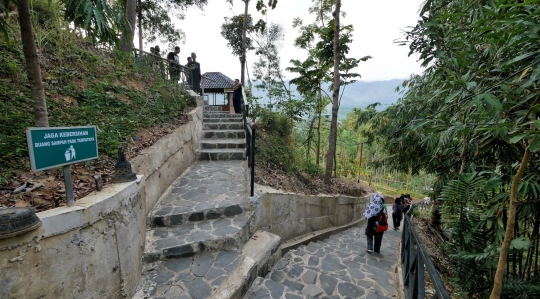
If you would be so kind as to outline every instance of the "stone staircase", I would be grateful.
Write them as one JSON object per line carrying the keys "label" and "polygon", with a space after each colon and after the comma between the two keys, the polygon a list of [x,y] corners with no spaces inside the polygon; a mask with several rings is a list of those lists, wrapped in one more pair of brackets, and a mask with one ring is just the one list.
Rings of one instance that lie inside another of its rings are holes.
{"label": "stone staircase", "polygon": [[392,231],[385,233],[381,254],[367,254],[366,249],[366,237],[364,233],[364,227],[355,227],[341,233],[334,235],[323,241],[313,242],[286,253],[265,278],[259,278],[252,284],[245,297],[246,299],[264,298],[290,298],[395,298],[397,293],[395,282],[395,271],[397,264],[397,247],[399,243],[399,233]]}
{"label": "stone staircase", "polygon": [[215,299],[266,298],[300,299],[305,298],[393,298],[398,293],[392,283],[400,234],[396,232],[386,232],[381,255],[368,255],[365,251],[366,239],[362,228],[355,227],[324,240],[303,246],[289,252],[281,259],[281,239],[276,235],[263,231],[257,230],[255,205],[250,201],[247,175],[245,169],[245,144],[242,118],[238,115],[233,115],[217,110],[221,108],[205,106],[204,111],[204,136],[199,153],[199,161],[186,170],[171,186],[148,216],[142,278],[133,299],[211,298]]}
{"label": "stone staircase", "polygon": [[245,141],[245,134],[243,120],[241,114],[230,114],[229,112],[221,110],[221,106],[205,106],[203,113],[203,134],[204,138],[201,142],[201,148],[199,151],[199,160],[209,160],[213,161],[224,160],[246,160]]}

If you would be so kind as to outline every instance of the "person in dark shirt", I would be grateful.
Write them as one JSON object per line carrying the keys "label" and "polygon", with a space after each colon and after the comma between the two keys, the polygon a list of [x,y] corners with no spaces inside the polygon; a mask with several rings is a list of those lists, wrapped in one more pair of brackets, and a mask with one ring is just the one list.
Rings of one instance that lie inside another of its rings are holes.
{"label": "person in dark shirt", "polygon": [[169,61],[169,69],[170,79],[177,82],[179,81],[180,73],[179,57],[178,55],[180,52],[180,47],[176,46],[174,52],[169,52],[167,56],[167,60]]}
{"label": "person in dark shirt", "polygon": [[371,203],[367,206],[365,211],[363,215],[368,220],[366,225],[365,233],[367,237],[367,252],[370,253],[374,252],[379,253],[381,247],[382,239],[384,232],[376,232],[378,220],[382,213],[387,214],[385,203],[384,205],[384,200],[380,194],[375,194],[375,195]]}
{"label": "person in dark shirt", "polygon": [[191,76],[191,69],[189,69],[190,66],[192,62],[192,58],[191,57],[187,57],[188,64],[187,62],[186,66],[189,68],[185,70],[185,75],[187,83],[189,87],[189,88],[193,90],[193,84]]}
{"label": "person in dark shirt", "polygon": [[242,85],[237,78],[236,80],[235,78],[235,84],[233,88],[233,106],[236,114],[240,114],[241,113],[242,93]]}
{"label": "person in dark shirt", "polygon": [[188,65],[191,71],[191,76],[190,76],[193,83],[193,89],[196,93],[200,94],[201,73],[201,69],[200,65],[201,64],[196,61],[196,55],[194,52],[190,54],[193,61]]}

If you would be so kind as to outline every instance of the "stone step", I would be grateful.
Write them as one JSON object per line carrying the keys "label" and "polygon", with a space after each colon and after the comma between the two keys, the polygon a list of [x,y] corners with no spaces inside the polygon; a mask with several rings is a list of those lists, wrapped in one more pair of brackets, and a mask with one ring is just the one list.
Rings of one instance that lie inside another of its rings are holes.
{"label": "stone step", "polygon": [[242,117],[230,117],[228,118],[203,118],[203,123],[207,123],[224,122],[228,122],[243,123],[243,121]]}
{"label": "stone step", "polygon": [[243,122],[234,123],[230,122],[220,122],[218,123],[203,123],[203,130],[243,130]]}
{"label": "stone step", "polygon": [[252,204],[247,200],[248,194],[248,184],[244,176],[244,168],[243,161],[222,161],[218,162],[206,161],[201,161],[196,163],[174,182],[150,214],[147,223],[152,227],[159,227],[179,225],[191,222],[236,216],[253,209]]}
{"label": "stone step", "polygon": [[249,289],[243,299],[304,299],[308,299],[315,298],[295,290],[289,288],[270,279],[266,279],[261,277],[257,277]]}
{"label": "stone step", "polygon": [[185,207],[162,207],[150,216],[150,224],[152,228],[161,227],[170,227],[177,226],[189,223],[194,223],[206,220],[210,220],[234,217],[253,210],[253,205],[247,202],[240,204],[230,205],[230,202],[226,202],[221,205],[216,206],[212,203],[207,203],[195,206]]}
{"label": "stone step", "polygon": [[166,258],[175,258],[189,256],[199,252],[226,250],[241,249],[248,240],[250,236],[250,230],[254,214],[251,213],[232,218],[205,220],[195,223],[188,223],[180,226],[168,227],[159,227],[147,231],[145,250],[143,257],[146,262],[151,262]]}
{"label": "stone step", "polygon": [[227,149],[202,149],[198,151],[199,156],[199,160],[221,161],[238,160],[246,160],[246,149],[233,149]]}
{"label": "stone step", "polygon": [[151,263],[146,265],[136,293],[132,299],[159,298],[165,299],[188,298],[209,298],[214,291],[226,280],[230,273],[236,269],[242,262],[244,258],[239,250],[227,250],[219,252],[203,253],[193,256],[174,259],[168,259]]}
{"label": "stone step", "polygon": [[242,149],[246,147],[246,143],[245,139],[241,139],[237,138],[239,139],[202,139],[200,143],[201,143],[201,148],[204,149],[211,149],[240,148]]}
{"label": "stone step", "polygon": [[203,119],[206,118],[242,118],[242,114],[232,114],[229,112],[224,111],[222,112],[204,112],[203,115]]}
{"label": "stone step", "polygon": [[270,269],[281,256],[280,240],[278,236],[262,231],[257,231],[241,250],[226,250],[219,252],[198,253],[193,256],[161,260],[144,265],[143,275],[133,299],[154,298],[170,299],[185,298],[203,299],[208,298],[226,298],[237,299],[242,298],[255,278],[257,274],[266,275],[266,269]]}
{"label": "stone step", "polygon": [[245,131],[243,130],[204,130],[203,133],[203,138],[209,139],[218,138],[224,139],[241,138],[245,138]]}
{"label": "stone step", "polygon": [[222,106],[204,106],[203,109],[204,112],[213,112],[215,111],[222,112]]}

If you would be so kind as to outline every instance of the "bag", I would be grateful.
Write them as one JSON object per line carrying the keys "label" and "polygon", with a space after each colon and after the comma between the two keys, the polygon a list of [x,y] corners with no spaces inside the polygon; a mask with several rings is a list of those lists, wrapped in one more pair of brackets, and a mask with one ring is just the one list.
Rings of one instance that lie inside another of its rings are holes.
{"label": "bag", "polygon": [[387,218],[385,213],[381,212],[381,214],[379,217],[376,228],[376,233],[381,233],[388,230],[388,225]]}

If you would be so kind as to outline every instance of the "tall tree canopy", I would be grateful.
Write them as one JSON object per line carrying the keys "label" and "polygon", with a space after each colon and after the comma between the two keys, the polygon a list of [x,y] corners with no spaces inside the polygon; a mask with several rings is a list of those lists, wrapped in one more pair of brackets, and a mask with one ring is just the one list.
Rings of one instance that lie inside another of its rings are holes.
{"label": "tall tree canopy", "polygon": [[[533,227],[529,230],[516,223],[516,214],[519,207],[538,197],[538,181],[540,177],[540,137],[539,126],[540,92],[538,81],[540,70],[539,31],[540,1],[497,1],[427,0],[422,7],[418,24],[405,32],[404,44],[409,46],[411,54],[418,54],[426,70],[420,75],[415,75],[401,86],[402,97],[397,104],[374,116],[365,132],[371,142],[378,142],[384,146],[386,164],[405,172],[417,172],[423,170],[445,176],[453,186],[476,186],[473,173],[484,178],[483,192],[501,212],[486,211],[475,229],[483,235],[469,234],[480,240],[482,245],[473,249],[463,244],[455,244],[464,251],[478,253],[486,249],[486,243],[498,247],[501,251],[486,251],[481,259],[486,262],[485,275],[476,275],[476,292],[491,292],[491,298],[498,298],[515,290],[511,283],[502,284],[513,273],[507,269],[508,254],[514,254],[515,232],[526,233],[538,245],[538,230]],[[496,221],[502,224],[493,236],[490,232],[495,228],[486,221]],[[462,214],[461,221],[473,221],[472,213]],[[536,220],[535,211],[521,215]],[[444,203],[451,199],[451,192],[445,192]],[[539,277],[529,277],[532,285]],[[473,283],[462,276],[465,285]],[[493,283],[493,288],[485,288],[488,283]],[[494,263],[497,271],[489,270]],[[533,264],[528,261],[525,267]]]}

